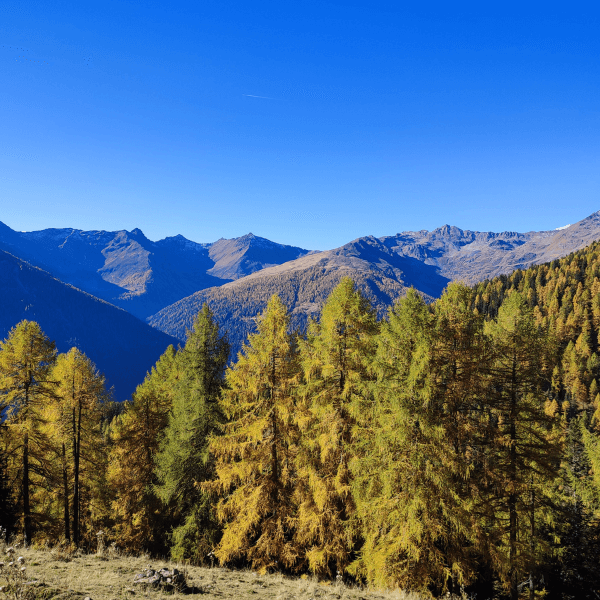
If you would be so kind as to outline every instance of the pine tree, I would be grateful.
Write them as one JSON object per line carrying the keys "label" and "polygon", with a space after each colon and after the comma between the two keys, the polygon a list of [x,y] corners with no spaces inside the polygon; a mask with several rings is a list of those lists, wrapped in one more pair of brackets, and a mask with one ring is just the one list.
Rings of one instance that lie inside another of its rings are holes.
{"label": "pine tree", "polygon": [[295,512],[293,497],[295,483],[294,458],[299,436],[294,422],[295,400],[293,395],[299,372],[296,345],[289,331],[289,314],[278,296],[272,296],[264,312],[257,318],[257,333],[251,334],[237,361],[226,373],[227,388],[223,394],[222,407],[229,421],[225,426],[222,435],[211,437],[210,448],[216,460],[216,480],[205,485],[204,489],[219,493],[222,497],[217,506],[218,517],[226,526],[216,554],[221,563],[243,558],[260,570],[279,567],[290,568],[298,561],[298,553],[293,543],[292,519]]}
{"label": "pine tree", "polygon": [[195,320],[193,328],[188,334],[185,346],[177,355],[180,373],[179,379],[176,383],[169,419],[155,461],[158,482],[154,488],[163,503],[170,506],[172,517],[179,525],[173,529],[171,554],[175,560],[192,559],[196,562],[203,562],[218,540],[219,529],[209,495],[199,487],[199,483],[212,478],[213,465],[208,452],[208,437],[222,420],[219,404],[219,397],[224,381],[224,372],[229,353],[229,345],[225,337],[219,333],[219,326],[205,303]]}
{"label": "pine tree", "polygon": [[344,278],[332,292],[323,307],[319,322],[311,322],[306,342],[301,343],[301,358],[305,384],[300,392],[304,398],[297,415],[303,439],[297,461],[299,472],[298,496],[300,504],[298,514],[296,539],[299,547],[305,548],[309,569],[320,576],[331,576],[336,572],[343,573],[350,562],[357,544],[356,526],[353,521],[355,511],[349,466],[355,451],[353,444],[360,428],[368,430],[372,401],[368,384],[371,378],[368,370],[376,349],[375,336],[378,330],[375,312],[366,298],[349,278]]}
{"label": "pine tree", "polygon": [[36,483],[31,477],[44,472],[43,458],[47,448],[48,440],[41,432],[41,422],[40,411],[44,404],[54,398],[54,384],[49,378],[50,367],[54,363],[56,355],[55,345],[43,333],[37,323],[24,320],[11,329],[6,340],[0,342],[0,414],[5,415],[8,432],[8,451],[9,467],[20,481],[17,494],[20,499],[19,511],[25,544],[31,543],[34,523],[31,502],[32,489]]}

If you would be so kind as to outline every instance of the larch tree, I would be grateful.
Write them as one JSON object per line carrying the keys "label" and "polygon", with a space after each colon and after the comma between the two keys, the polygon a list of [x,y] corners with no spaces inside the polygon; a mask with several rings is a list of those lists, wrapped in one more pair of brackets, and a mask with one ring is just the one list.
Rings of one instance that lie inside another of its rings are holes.
{"label": "larch tree", "polygon": [[375,336],[378,330],[375,312],[368,300],[349,278],[344,278],[332,292],[323,307],[319,321],[310,323],[307,339],[301,343],[301,359],[304,378],[297,418],[302,436],[302,440],[297,459],[299,481],[297,492],[299,506],[296,529],[298,547],[305,548],[309,569],[320,576],[331,576],[337,572],[343,573],[350,562],[357,545],[354,499],[351,490],[351,474],[349,465],[355,453],[354,441],[360,430],[369,430],[372,407],[369,368],[376,349]]}
{"label": "larch tree", "polygon": [[595,422],[596,427],[590,427],[586,426],[585,422],[582,418],[579,422],[582,439],[584,456],[587,461],[588,472],[583,476],[577,479],[578,489],[590,510],[592,510],[600,518],[600,438],[597,419]]}
{"label": "larch tree", "polygon": [[154,486],[157,482],[155,471],[155,457],[159,450],[160,439],[168,422],[168,415],[171,407],[173,394],[179,374],[175,348],[169,346],[134,394],[123,413],[115,418],[110,427],[111,447],[109,455],[108,483],[113,499],[111,505],[115,522],[115,536],[118,546],[133,552],[145,551],[164,552],[167,525],[161,501],[155,493]]}
{"label": "larch tree", "polygon": [[106,470],[106,451],[101,429],[102,406],[107,399],[104,376],[99,374],[95,366],[88,357],[76,348],[72,348],[68,353],[59,355],[50,375],[56,384],[56,399],[46,412],[48,431],[51,436],[55,456],[60,457],[56,462],[60,465],[60,481],[64,535],[66,540],[71,541],[78,548],[82,541],[82,524],[86,523],[87,543],[91,540],[93,525],[104,513],[101,490]]}
{"label": "larch tree", "polygon": [[458,588],[474,576],[474,558],[472,550],[477,531],[471,511],[469,477],[478,418],[470,413],[477,407],[481,375],[479,364],[485,360],[486,348],[481,321],[470,308],[468,291],[463,286],[452,285],[433,309],[429,308],[414,290],[398,301],[382,324],[375,365],[377,375],[373,424],[361,437],[360,450],[352,466],[356,477],[354,486],[365,545],[350,570],[374,585],[423,591]]}
{"label": "larch tree", "polygon": [[438,482],[433,476],[429,483],[430,490],[437,487],[436,492],[440,496],[438,517],[443,525],[444,534],[435,544],[445,558],[447,580],[444,585],[457,595],[463,586],[475,577],[478,561],[489,551],[487,534],[481,520],[486,512],[478,510],[479,498],[486,487],[491,468],[485,457],[494,432],[494,421],[490,404],[486,378],[494,358],[492,346],[484,331],[484,318],[472,308],[472,291],[463,284],[456,282],[450,284],[433,306],[434,325],[430,356],[429,372],[431,397],[427,408],[433,423],[443,427],[443,438],[434,443],[439,456],[436,466]]}
{"label": "larch tree", "polygon": [[177,353],[180,375],[176,384],[168,421],[158,452],[155,458],[157,481],[155,488],[158,496],[171,509],[171,517],[178,525],[173,529],[171,553],[176,560],[192,559],[196,562],[203,562],[218,540],[219,529],[210,495],[198,484],[213,477],[214,465],[208,450],[208,438],[223,420],[219,404],[220,394],[224,384],[224,374],[229,354],[229,345],[225,335],[221,334],[208,305],[204,304],[188,334],[185,347]]}
{"label": "larch tree", "polygon": [[44,404],[54,399],[55,389],[54,383],[49,377],[50,369],[56,358],[55,345],[44,334],[36,322],[24,320],[11,329],[7,338],[0,343],[0,413],[5,419],[9,463],[9,467],[18,483],[19,510],[25,544],[31,543],[33,532],[33,518],[31,502],[32,488],[32,474],[40,482],[44,477],[44,457],[47,451],[48,440],[41,430],[42,421],[40,411]]}
{"label": "larch tree", "polygon": [[218,517],[224,524],[224,533],[215,553],[222,564],[237,559],[249,561],[255,569],[264,570],[277,567],[292,568],[299,559],[293,540],[294,492],[295,480],[294,461],[298,440],[298,432],[294,421],[295,403],[294,392],[299,373],[296,344],[289,332],[289,316],[286,308],[277,295],[273,296],[264,311],[257,319],[257,332],[249,336],[249,340],[238,356],[238,360],[226,373],[227,386],[223,393],[222,406],[228,421],[221,434],[211,437],[210,448],[215,457],[216,479],[203,488],[221,495],[217,508]]}
{"label": "larch tree", "polygon": [[494,444],[489,454],[490,472],[497,479],[490,485],[487,500],[489,533],[497,549],[496,568],[509,591],[511,600],[518,600],[520,580],[525,577],[530,581],[531,595],[535,591],[534,578],[536,569],[548,548],[548,541],[543,529],[553,527],[556,510],[553,485],[558,473],[562,448],[560,436],[555,425],[555,412],[545,396],[544,389],[551,379],[553,363],[553,344],[547,333],[536,326],[531,310],[520,294],[514,291],[504,302],[499,310],[497,319],[488,323],[487,330],[494,348],[494,361],[489,378],[489,396],[497,422]]}

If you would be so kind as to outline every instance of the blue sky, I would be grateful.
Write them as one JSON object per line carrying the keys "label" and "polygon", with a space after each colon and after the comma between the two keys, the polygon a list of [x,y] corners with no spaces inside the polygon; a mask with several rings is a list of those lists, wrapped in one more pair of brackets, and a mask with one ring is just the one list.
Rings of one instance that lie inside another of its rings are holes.
{"label": "blue sky", "polygon": [[205,0],[201,2],[127,1],[43,2],[2,1],[0,13],[0,220],[16,230],[68,227],[114,230],[140,228],[152,240],[179,233],[200,243],[251,232],[282,243],[327,250],[363,235],[389,235],[405,230],[432,229],[447,223],[479,231],[551,229],[576,221],[600,209],[600,11],[591,12],[570,2],[554,9],[550,4],[361,2],[357,1],[237,2]]}

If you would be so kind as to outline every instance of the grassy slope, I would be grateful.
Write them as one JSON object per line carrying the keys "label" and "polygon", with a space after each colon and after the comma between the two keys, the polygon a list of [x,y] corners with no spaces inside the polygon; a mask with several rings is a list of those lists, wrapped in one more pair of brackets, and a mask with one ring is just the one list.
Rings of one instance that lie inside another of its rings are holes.
{"label": "grassy slope", "polygon": [[[150,566],[155,569],[174,566],[167,561],[151,560],[146,557],[133,557],[117,556],[109,551],[103,556],[76,553],[70,556],[57,550],[18,549],[16,554],[24,556],[27,567],[27,582],[37,582],[27,586],[29,599],[35,597],[44,599],[79,600],[89,596],[92,600],[114,600],[144,598],[151,600],[203,598],[201,600],[230,598],[240,599],[317,600],[420,600],[420,596],[399,592],[384,592],[370,591],[338,584],[324,584],[312,579],[290,578],[277,574],[260,575],[251,571],[237,571],[224,568],[178,567],[186,573],[188,585],[193,588],[191,593],[166,592],[158,589],[141,589],[132,584],[134,576]],[[0,587],[6,583],[0,572]],[[5,560],[3,549],[0,559]]]}

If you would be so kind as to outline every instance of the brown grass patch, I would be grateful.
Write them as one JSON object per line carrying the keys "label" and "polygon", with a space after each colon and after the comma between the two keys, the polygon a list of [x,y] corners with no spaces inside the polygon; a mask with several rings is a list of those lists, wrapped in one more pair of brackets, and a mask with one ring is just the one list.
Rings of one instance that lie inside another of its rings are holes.
{"label": "brown grass patch", "polygon": [[[55,549],[48,550],[19,548],[18,553],[24,557],[27,565],[27,585],[26,600],[82,600],[87,597],[93,600],[190,600],[196,596],[201,600],[219,599],[328,600],[423,600],[420,596],[397,591],[391,592],[380,592],[347,586],[340,583],[323,583],[309,577],[293,578],[277,574],[260,575],[254,572],[245,570],[239,571],[216,567],[212,568],[179,565],[163,560],[151,560],[147,557],[118,556],[113,552],[106,552],[101,556]],[[155,569],[175,567],[184,573],[190,590],[182,592],[135,586],[133,582],[135,575],[144,571],[149,567]],[[3,585],[0,574],[0,586]]]}

